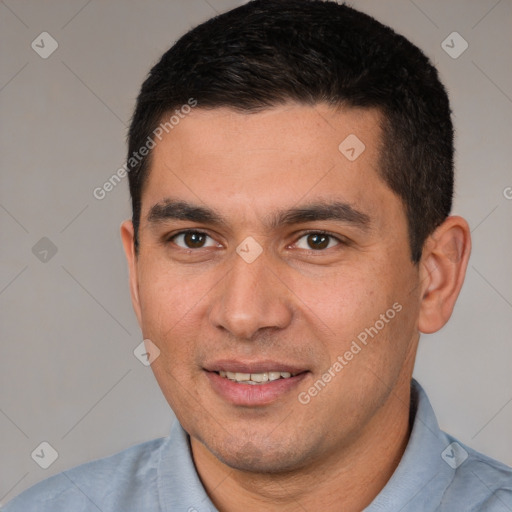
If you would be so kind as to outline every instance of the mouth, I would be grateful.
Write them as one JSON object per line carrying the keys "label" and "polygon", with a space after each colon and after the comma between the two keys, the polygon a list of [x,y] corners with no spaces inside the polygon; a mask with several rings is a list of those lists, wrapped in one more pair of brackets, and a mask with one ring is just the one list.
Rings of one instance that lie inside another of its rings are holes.
{"label": "mouth", "polygon": [[219,361],[204,368],[207,377],[214,392],[224,400],[234,405],[250,406],[267,405],[285,397],[291,393],[307,375],[310,371],[297,366],[284,364],[273,361],[265,361],[246,363],[225,360]]}
{"label": "mouth", "polygon": [[297,375],[302,372],[295,373],[276,371],[272,371],[257,373],[247,373],[224,371],[218,371],[217,374],[234,382],[241,384],[260,385],[282,379],[288,379]]}

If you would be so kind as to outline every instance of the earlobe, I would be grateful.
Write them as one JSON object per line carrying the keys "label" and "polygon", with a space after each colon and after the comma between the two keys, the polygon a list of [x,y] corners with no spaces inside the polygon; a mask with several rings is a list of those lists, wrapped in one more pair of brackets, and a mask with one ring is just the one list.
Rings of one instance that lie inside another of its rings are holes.
{"label": "earlobe", "polygon": [[444,221],[426,241],[420,265],[421,293],[421,302],[418,328],[422,333],[435,333],[444,326],[450,317],[463,283],[471,249],[471,242],[469,226],[463,218],[456,216],[451,216]]}
{"label": "earlobe", "polygon": [[132,221],[127,220],[122,223],[120,230],[121,237],[128,265],[129,272],[130,290],[132,304],[140,326],[141,326],[141,311],[139,297],[138,280],[137,259],[137,255],[135,251],[134,240],[134,229]]}

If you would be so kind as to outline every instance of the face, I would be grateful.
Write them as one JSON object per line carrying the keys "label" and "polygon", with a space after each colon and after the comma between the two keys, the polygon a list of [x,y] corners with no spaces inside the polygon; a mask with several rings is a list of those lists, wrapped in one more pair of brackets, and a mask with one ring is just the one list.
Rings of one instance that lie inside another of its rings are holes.
{"label": "face", "polygon": [[[378,112],[367,110],[335,110],[324,105],[302,106],[290,104],[255,114],[240,114],[229,109],[195,110],[157,144],[143,194],[138,256],[131,256],[132,299],[144,336],[157,346],[161,353],[151,366],[165,397],[192,439],[230,467],[253,471],[276,472],[297,469],[347,449],[376,419],[390,402],[394,390],[409,381],[418,337],[419,279],[417,267],[411,262],[404,205],[378,176],[380,133]],[[126,247],[132,243],[129,224],[124,233]]]}

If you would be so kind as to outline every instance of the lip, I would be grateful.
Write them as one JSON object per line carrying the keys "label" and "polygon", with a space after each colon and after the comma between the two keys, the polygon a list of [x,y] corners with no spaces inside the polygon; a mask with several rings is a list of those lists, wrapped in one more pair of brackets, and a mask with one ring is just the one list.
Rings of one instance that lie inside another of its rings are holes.
{"label": "lip", "polygon": [[[307,375],[309,371],[294,365],[285,364],[274,361],[261,361],[248,363],[230,360],[216,361],[205,368],[205,374],[214,392],[225,401],[233,405],[251,407],[268,405],[281,399],[294,390]],[[279,379],[256,385],[242,384],[221,376],[216,372],[223,371],[246,373],[262,373],[268,371],[290,372],[294,375],[286,379]]]}
{"label": "lip", "polygon": [[301,366],[288,364],[272,360],[265,360],[246,362],[238,360],[226,359],[222,359],[208,364],[204,366],[204,369],[210,372],[228,371],[235,373],[261,373],[271,371],[288,372],[292,374],[298,374],[307,371],[307,369]]}

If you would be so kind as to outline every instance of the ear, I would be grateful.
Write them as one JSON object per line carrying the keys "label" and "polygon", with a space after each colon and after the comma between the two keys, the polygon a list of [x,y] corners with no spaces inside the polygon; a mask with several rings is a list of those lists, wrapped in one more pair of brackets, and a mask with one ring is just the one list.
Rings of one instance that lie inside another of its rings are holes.
{"label": "ear", "polygon": [[469,226],[463,218],[456,216],[451,216],[446,219],[425,242],[420,264],[421,300],[418,329],[424,333],[432,333],[437,331],[445,325],[451,316],[457,298],[462,287],[471,250],[471,240]]}
{"label": "ear", "polygon": [[127,220],[122,223],[120,230],[122,242],[127,260],[129,271],[130,290],[133,308],[138,320],[139,326],[142,326],[141,321],[141,310],[139,298],[138,273],[137,262],[137,255],[135,251],[134,238],[134,229],[132,221]]}

